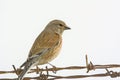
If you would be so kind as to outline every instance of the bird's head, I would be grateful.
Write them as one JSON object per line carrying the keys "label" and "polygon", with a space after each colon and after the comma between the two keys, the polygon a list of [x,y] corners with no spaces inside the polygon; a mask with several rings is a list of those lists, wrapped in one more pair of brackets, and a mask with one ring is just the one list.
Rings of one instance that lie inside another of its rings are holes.
{"label": "bird's head", "polygon": [[50,22],[49,22],[45,29],[49,31],[54,32],[60,34],[61,34],[65,31],[63,30],[67,30],[72,29],[68,27],[63,21],[59,20],[54,20]]}

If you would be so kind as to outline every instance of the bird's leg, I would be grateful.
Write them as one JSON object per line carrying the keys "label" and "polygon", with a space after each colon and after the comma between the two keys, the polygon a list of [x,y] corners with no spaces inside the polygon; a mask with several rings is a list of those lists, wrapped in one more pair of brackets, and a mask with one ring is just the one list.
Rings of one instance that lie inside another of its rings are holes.
{"label": "bird's leg", "polygon": [[36,66],[36,74],[39,74],[40,69],[39,68],[37,64]]}
{"label": "bird's leg", "polygon": [[53,68],[52,72],[56,74],[57,69],[56,66],[53,65],[53,64],[47,63],[53,67],[52,70]]}

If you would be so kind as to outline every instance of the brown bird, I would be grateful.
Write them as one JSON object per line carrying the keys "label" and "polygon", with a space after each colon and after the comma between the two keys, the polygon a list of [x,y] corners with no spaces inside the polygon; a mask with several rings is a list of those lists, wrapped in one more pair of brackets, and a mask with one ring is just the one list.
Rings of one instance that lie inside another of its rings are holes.
{"label": "brown bird", "polygon": [[65,30],[71,29],[62,21],[60,20],[54,20],[48,23],[48,24],[38,37],[36,39],[29,53],[28,58],[21,66],[21,67],[25,66],[24,67],[23,71],[19,74],[17,80],[22,80],[24,76],[32,66],[41,65],[48,63],[58,56],[60,50],[62,45],[62,34],[64,31]]}

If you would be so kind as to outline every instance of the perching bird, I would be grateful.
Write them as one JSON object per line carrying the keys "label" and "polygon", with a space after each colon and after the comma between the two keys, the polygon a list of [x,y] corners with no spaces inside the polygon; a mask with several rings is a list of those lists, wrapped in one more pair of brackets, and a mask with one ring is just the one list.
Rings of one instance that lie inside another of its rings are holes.
{"label": "perching bird", "polygon": [[22,63],[24,64],[20,66],[23,67],[24,65],[24,67],[23,71],[19,74],[17,80],[22,80],[24,76],[28,71],[31,67],[38,65],[42,65],[48,63],[58,56],[60,50],[62,45],[62,32],[63,34],[64,30],[68,30],[70,29],[63,21],[59,20],[54,20],[48,23],[48,24],[38,37],[36,39],[29,53],[28,58],[26,61],[27,62]]}

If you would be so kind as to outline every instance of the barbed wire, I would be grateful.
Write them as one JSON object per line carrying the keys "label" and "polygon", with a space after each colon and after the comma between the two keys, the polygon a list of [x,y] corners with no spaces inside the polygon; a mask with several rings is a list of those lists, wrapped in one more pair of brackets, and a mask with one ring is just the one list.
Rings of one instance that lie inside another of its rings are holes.
{"label": "barbed wire", "polygon": [[[111,70],[109,72],[108,68],[120,68],[120,65],[118,64],[113,64],[99,65],[95,65],[91,62],[92,61],[88,62],[88,58],[86,54],[86,66],[75,66],[61,67],[57,67],[53,66],[52,68],[48,68],[47,65],[45,69],[41,69],[38,67],[35,69],[31,69],[30,72],[27,73],[32,73],[36,72],[38,74],[39,72],[39,76],[35,77],[25,77],[24,80],[36,79],[39,80],[47,80],[62,79],[73,79],[80,78],[95,77],[103,77],[110,76],[112,78],[120,77],[120,72],[116,72]],[[77,75],[79,74],[75,75],[63,76],[50,75],[49,72],[53,71],[51,72],[56,73],[57,71],[64,70],[78,70],[79,68],[79,70],[83,69],[87,69],[87,71],[85,72],[89,73],[89,71],[93,70],[95,71],[97,69],[103,69],[106,71],[103,73],[96,74],[82,75]],[[18,75],[19,75],[19,73],[24,69],[16,69],[16,68],[13,64],[12,66],[14,70],[10,71],[0,71],[0,74],[15,73]],[[0,80],[14,80],[17,78],[3,78],[1,79]],[[42,72],[46,71],[46,74]]]}

